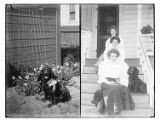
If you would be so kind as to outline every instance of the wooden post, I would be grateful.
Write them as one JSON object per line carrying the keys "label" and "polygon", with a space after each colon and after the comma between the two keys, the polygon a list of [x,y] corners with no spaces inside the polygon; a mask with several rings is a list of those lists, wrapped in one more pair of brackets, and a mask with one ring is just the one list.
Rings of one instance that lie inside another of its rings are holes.
{"label": "wooden post", "polygon": [[138,3],[137,8],[137,43],[136,41],[137,45],[137,57],[139,58],[140,57],[139,52],[139,51],[138,47],[140,47],[138,43],[139,43],[138,40],[140,36],[141,33],[140,32],[142,19],[142,12],[141,14],[142,5],[139,5]]}

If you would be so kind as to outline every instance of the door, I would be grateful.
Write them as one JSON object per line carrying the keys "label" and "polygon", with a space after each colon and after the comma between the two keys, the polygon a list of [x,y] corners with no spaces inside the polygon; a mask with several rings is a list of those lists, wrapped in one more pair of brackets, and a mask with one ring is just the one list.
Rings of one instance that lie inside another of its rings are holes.
{"label": "door", "polygon": [[105,44],[107,32],[108,27],[112,26],[113,25],[117,26],[118,28],[119,18],[119,10],[118,5],[99,5],[98,8],[98,17],[97,32],[97,57],[98,57],[103,53],[105,48]]}

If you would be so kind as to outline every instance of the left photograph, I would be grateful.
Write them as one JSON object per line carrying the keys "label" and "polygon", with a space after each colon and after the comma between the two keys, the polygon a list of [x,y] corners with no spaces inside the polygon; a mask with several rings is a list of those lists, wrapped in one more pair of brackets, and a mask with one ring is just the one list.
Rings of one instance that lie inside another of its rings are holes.
{"label": "left photograph", "polygon": [[5,13],[5,102],[5,114],[6,118],[55,118],[59,117],[64,118],[68,117],[73,118],[80,118],[80,36],[79,5],[75,4],[6,4]]}

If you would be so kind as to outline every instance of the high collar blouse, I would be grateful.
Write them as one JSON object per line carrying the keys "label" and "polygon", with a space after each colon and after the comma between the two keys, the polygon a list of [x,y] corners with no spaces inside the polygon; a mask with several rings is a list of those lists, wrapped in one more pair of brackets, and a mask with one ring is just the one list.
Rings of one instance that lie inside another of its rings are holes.
{"label": "high collar blouse", "polygon": [[98,74],[99,78],[98,83],[107,82],[108,82],[106,78],[106,77],[119,78],[120,78],[120,77],[122,73],[121,74],[122,68],[121,64],[117,61],[113,62],[110,60],[104,60],[99,66]]}

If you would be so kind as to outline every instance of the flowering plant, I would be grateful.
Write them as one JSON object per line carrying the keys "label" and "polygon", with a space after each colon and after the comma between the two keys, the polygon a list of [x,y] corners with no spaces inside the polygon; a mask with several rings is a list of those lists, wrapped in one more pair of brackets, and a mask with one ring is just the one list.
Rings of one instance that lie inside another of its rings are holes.
{"label": "flowering plant", "polygon": [[71,54],[66,54],[68,55],[64,58],[64,62],[65,66],[72,66],[70,65],[74,64],[75,60],[74,56]]}
{"label": "flowering plant", "polygon": [[73,55],[72,54],[68,54],[64,59],[64,60],[63,66],[65,67],[69,67],[69,68],[72,72],[73,76],[76,76],[80,74],[80,66],[78,62],[75,62],[75,59]]}
{"label": "flowering plant", "polygon": [[79,63],[75,63],[71,65],[71,68],[74,74],[74,76],[76,76],[80,75],[80,64]]}
{"label": "flowering plant", "polygon": [[35,74],[30,74],[26,73],[25,75],[18,76],[18,78],[16,78],[17,84],[15,88],[16,92],[21,95],[34,95],[38,93],[40,89],[39,90],[40,86],[38,81],[37,83],[37,75]]}
{"label": "flowering plant", "polygon": [[69,62],[68,65],[66,61],[66,64],[60,65],[50,64],[46,63],[44,64],[40,64],[40,63],[33,67],[26,66],[22,64],[15,64],[14,66],[17,71],[19,71],[19,74],[15,76],[14,75],[10,78],[15,81],[16,81],[16,86],[15,88],[17,93],[21,95],[34,95],[38,93],[39,93],[40,89],[40,84],[38,80],[37,80],[39,75],[40,75],[44,67],[48,67],[52,69],[52,73],[55,77],[56,75],[57,80],[64,81],[65,84],[68,84],[72,77],[76,75],[79,75],[80,65],[77,63]]}
{"label": "flowering plant", "polygon": [[72,69],[68,68],[70,67],[64,66],[58,65],[58,66],[53,68],[52,71],[57,78],[59,80],[63,80],[65,84],[68,84],[69,80],[73,77],[74,73],[73,73]]}
{"label": "flowering plant", "polygon": [[[29,66],[25,66],[25,65],[20,63],[18,64],[17,62],[15,65],[14,63],[14,67],[18,72],[19,70],[19,74],[16,76],[13,75],[12,78],[16,83],[16,85],[15,89],[18,94],[23,95],[34,95],[39,92],[40,88],[39,90],[40,86],[38,80],[37,82],[37,77],[39,74],[38,69],[36,68],[41,68],[40,67],[34,68]],[[35,69],[37,70],[35,71],[34,71]]]}

